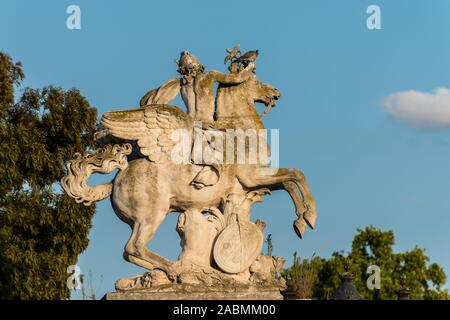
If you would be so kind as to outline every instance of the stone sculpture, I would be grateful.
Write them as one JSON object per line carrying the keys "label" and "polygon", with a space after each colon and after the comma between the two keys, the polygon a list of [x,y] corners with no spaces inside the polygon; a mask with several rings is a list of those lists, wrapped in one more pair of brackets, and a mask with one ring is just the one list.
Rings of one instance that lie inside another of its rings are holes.
{"label": "stone sculpture", "polygon": [[[106,141],[112,137],[123,141],[118,144],[109,144],[98,150],[75,155],[67,164],[67,174],[61,181],[63,188],[76,202],[88,205],[110,196],[113,208],[120,219],[131,226],[132,231],[124,252],[124,259],[148,270],[144,275],[117,280],[116,288],[120,294],[110,294],[109,298],[144,298],[148,299],[171,298],[235,298],[268,299],[281,298],[280,292],[285,286],[284,280],[277,274],[284,264],[283,258],[262,255],[264,222],[260,221],[252,222],[250,215],[252,205],[274,190],[287,190],[294,204],[297,217],[293,224],[298,237],[302,237],[307,227],[314,228],[316,217],[315,204],[304,175],[300,170],[291,168],[271,168],[264,153],[269,148],[264,137],[258,140],[259,161],[249,161],[251,145],[250,141],[239,144],[239,136],[236,131],[249,133],[264,129],[261,119],[255,108],[255,101],[266,104],[265,114],[274,105],[280,94],[277,88],[259,81],[255,74],[258,50],[242,54],[238,46],[228,50],[225,63],[230,62],[228,74],[206,70],[190,52],[184,51],[176,62],[181,77],[172,79],[145,94],[140,101],[140,108],[104,113],[101,122],[104,129],[96,135],[98,139]],[[177,226],[182,248],[178,261],[171,261],[151,251],[147,246],[169,212],[180,212]],[[91,187],[85,183],[92,173],[111,173],[115,168],[120,170],[111,183]],[[187,112],[169,104],[179,93],[186,106]],[[244,162],[238,157],[243,145]],[[214,83],[218,84],[216,95],[214,91]],[[225,139],[231,133],[231,140]]]}

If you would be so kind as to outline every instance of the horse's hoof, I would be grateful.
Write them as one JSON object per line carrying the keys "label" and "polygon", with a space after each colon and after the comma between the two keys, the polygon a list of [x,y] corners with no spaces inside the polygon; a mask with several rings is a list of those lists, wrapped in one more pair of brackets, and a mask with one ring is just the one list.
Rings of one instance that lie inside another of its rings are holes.
{"label": "horse's hoof", "polygon": [[173,282],[170,278],[169,280],[168,274],[164,271],[156,269],[150,272],[151,276],[151,285],[153,286],[157,286],[162,285],[169,284]]}
{"label": "horse's hoof", "polygon": [[165,271],[169,279],[174,282],[177,282],[178,278],[178,276],[180,273],[180,265],[178,262],[174,262],[169,266],[166,267],[164,271]]}
{"label": "horse's hoof", "polygon": [[308,209],[303,215],[306,222],[311,229],[315,229],[314,228],[316,222],[317,216],[316,212],[308,208]]}
{"label": "horse's hoof", "polygon": [[294,221],[293,226],[296,233],[299,238],[302,238],[304,233],[305,233],[307,225],[305,221],[302,217],[299,218],[295,220]]}
{"label": "horse's hoof", "polygon": [[173,272],[169,272],[168,274],[167,272],[167,275],[170,281],[171,280],[173,282],[177,282],[178,277],[177,273]]}

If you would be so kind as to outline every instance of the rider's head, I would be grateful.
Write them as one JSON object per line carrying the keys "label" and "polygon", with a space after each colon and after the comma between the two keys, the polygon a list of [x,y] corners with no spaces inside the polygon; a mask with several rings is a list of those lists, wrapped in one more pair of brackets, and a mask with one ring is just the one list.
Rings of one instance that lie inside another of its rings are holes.
{"label": "rider's head", "polygon": [[180,59],[176,61],[176,62],[178,66],[178,70],[177,70],[181,75],[186,76],[191,76],[195,77],[195,75],[204,71],[204,66],[198,62],[197,58],[187,51],[182,51],[180,55]]}

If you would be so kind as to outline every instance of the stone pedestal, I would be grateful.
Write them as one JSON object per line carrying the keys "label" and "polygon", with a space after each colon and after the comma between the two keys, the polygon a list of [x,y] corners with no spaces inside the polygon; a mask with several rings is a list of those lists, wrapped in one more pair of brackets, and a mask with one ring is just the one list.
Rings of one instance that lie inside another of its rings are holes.
{"label": "stone pedestal", "polygon": [[203,285],[176,284],[169,284],[167,285],[158,287],[132,290],[120,291],[108,293],[101,299],[106,300],[281,300],[283,297],[278,287],[274,286],[242,285],[230,287],[229,286],[223,287],[221,286],[207,287]]}

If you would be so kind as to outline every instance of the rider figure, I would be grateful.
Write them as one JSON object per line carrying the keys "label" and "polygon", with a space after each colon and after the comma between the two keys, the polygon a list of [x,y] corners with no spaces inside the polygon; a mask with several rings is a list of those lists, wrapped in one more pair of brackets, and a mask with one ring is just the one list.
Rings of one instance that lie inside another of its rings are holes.
{"label": "rider figure", "polygon": [[[252,76],[255,68],[254,64],[250,63],[241,71],[228,74],[224,74],[217,71],[211,71],[205,72],[204,66],[198,62],[197,58],[187,51],[183,51],[176,62],[178,66],[178,71],[183,77],[169,80],[159,88],[150,91],[140,100],[141,108],[151,104],[167,104],[172,100],[180,93],[183,100],[186,106],[188,115],[196,120],[201,122],[203,127],[214,127],[214,115],[215,103],[214,84],[219,82],[219,85],[236,85],[246,81]],[[216,164],[211,164],[195,163],[202,166],[202,167],[191,183],[195,188],[200,189],[206,186],[211,186],[218,182],[221,170],[221,166]]]}
{"label": "rider figure", "polygon": [[236,85],[246,81],[252,76],[255,66],[253,63],[249,63],[246,68],[238,72],[233,72],[229,74],[224,74],[214,70],[206,72],[204,66],[198,62],[197,58],[187,51],[182,51],[180,57],[180,59],[176,61],[181,78],[175,78],[171,79],[158,88],[149,91],[140,101],[141,108],[151,104],[167,104],[174,99],[179,92],[185,104],[189,115],[199,121],[207,123],[214,121],[214,108],[215,104],[214,85],[216,82],[220,85]]}

